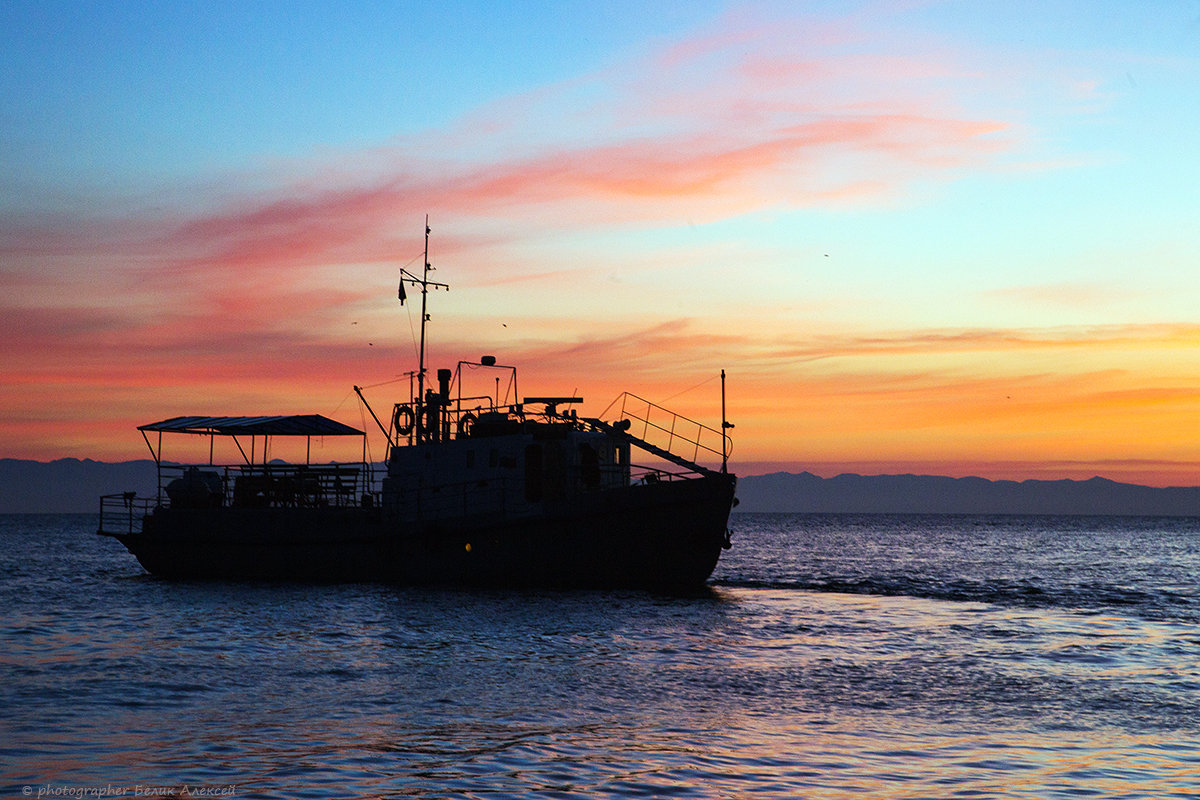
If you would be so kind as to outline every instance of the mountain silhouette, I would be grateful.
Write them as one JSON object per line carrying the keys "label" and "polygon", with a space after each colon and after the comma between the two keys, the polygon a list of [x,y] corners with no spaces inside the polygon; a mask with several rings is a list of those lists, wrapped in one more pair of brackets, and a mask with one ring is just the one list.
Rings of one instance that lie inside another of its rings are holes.
{"label": "mountain silhouette", "polygon": [[[1055,480],[995,481],[977,477],[956,478],[924,475],[873,475],[844,474],[825,479],[808,472],[796,473],[779,472],[739,478],[737,495],[740,502],[735,512],[1002,514],[1200,516],[1200,487],[1159,488],[1118,482],[1099,477],[1083,480]],[[156,487],[155,463],[150,460],[111,463],[70,458],[47,462],[0,458],[0,513],[73,513],[98,511],[100,495],[134,490],[141,496],[154,496]]]}
{"label": "mountain silhouette", "polygon": [[1101,515],[1200,516],[1200,487],[1177,487],[1159,488],[1117,482],[1099,477],[1083,480],[1054,480],[996,481],[975,477],[958,478],[917,475],[875,475],[844,474],[826,479],[805,471],[799,474],[782,472],[740,478],[738,486],[739,512],[888,513]]}

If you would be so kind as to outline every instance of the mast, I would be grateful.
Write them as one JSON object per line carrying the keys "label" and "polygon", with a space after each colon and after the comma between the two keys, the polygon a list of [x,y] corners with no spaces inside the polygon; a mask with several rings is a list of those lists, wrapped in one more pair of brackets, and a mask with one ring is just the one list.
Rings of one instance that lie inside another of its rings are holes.
{"label": "mast", "polygon": [[423,441],[425,426],[425,374],[426,326],[430,317],[427,311],[427,298],[429,287],[450,289],[447,284],[429,280],[429,273],[434,270],[429,260],[429,237],[431,232],[428,213],[425,222],[423,271],[420,278],[401,268],[399,298],[402,306],[406,297],[404,290],[404,282],[421,287],[421,317],[419,355],[419,366],[417,376],[418,388],[415,400],[414,428],[416,441]]}
{"label": "mast", "polygon": [[728,473],[728,454],[729,438],[728,431],[736,426],[729,422],[726,416],[726,391],[725,387],[726,379],[726,374],[723,368],[720,373],[721,383],[721,404],[722,426],[722,462],[721,473]]}
{"label": "mast", "polygon": [[[418,386],[419,410],[424,397],[425,358],[426,328],[429,317],[427,311],[428,275],[432,268],[430,263],[428,254],[430,233],[429,218],[427,213],[424,228],[424,245],[423,268],[421,287],[421,313],[419,359]],[[419,441],[422,428],[420,421],[423,415],[418,413],[417,431]]]}

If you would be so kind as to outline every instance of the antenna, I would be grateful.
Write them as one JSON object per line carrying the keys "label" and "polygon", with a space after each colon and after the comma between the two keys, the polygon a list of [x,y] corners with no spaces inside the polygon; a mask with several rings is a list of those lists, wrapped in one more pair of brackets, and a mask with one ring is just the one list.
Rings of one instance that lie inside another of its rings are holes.
{"label": "antenna", "polygon": [[428,213],[425,218],[423,271],[420,279],[402,267],[399,296],[402,306],[406,298],[403,288],[405,282],[421,287],[421,327],[419,353],[418,386],[414,424],[417,441],[422,441],[425,418],[424,412],[425,394],[424,386],[425,376],[426,325],[431,316],[427,313],[427,296],[429,287],[449,289],[448,284],[428,280],[429,273],[434,270],[429,260],[429,237],[431,232]]}

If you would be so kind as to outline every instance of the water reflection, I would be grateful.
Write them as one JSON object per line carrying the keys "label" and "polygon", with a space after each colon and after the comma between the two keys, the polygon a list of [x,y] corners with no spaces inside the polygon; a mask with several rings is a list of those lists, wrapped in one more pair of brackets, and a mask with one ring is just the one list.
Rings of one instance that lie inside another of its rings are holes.
{"label": "water reflection", "polygon": [[[1200,633],[1187,617],[1030,601],[1027,588],[1005,601],[796,589],[797,573],[747,578],[737,559],[715,590],[698,597],[662,597],[641,593],[420,591],[378,586],[262,586],[171,583],[131,577],[104,552],[86,551],[65,579],[51,570],[70,550],[40,547],[23,550],[0,594],[9,615],[0,630],[0,730],[8,784],[27,784],[237,784],[242,796],[281,797],[387,796],[492,797],[504,795],[738,797],[1053,797],[1089,791],[1101,796],[1168,797],[1199,791]],[[904,538],[908,586],[983,585],[979,573],[940,574],[952,556],[936,552],[925,570],[914,538]],[[863,552],[886,552],[877,542],[836,567],[868,584],[900,586],[889,560],[869,568]],[[813,560],[834,566],[843,540]],[[1105,587],[1089,586],[1084,598],[1119,596]],[[1155,604],[1160,594],[1139,583],[1135,593]],[[9,559],[25,541],[7,532]],[[1028,575],[1004,586],[1041,586]],[[931,538],[949,542],[954,532],[939,528]]]}

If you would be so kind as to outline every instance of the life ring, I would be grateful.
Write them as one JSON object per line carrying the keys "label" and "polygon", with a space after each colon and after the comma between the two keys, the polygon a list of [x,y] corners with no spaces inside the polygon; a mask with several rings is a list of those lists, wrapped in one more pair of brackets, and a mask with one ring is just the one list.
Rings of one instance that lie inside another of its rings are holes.
{"label": "life ring", "polygon": [[415,419],[413,409],[408,405],[397,405],[393,419],[393,424],[396,431],[399,436],[406,436],[411,433]]}
{"label": "life ring", "polygon": [[477,419],[474,414],[467,412],[459,417],[457,424],[457,432],[458,438],[468,438]]}

